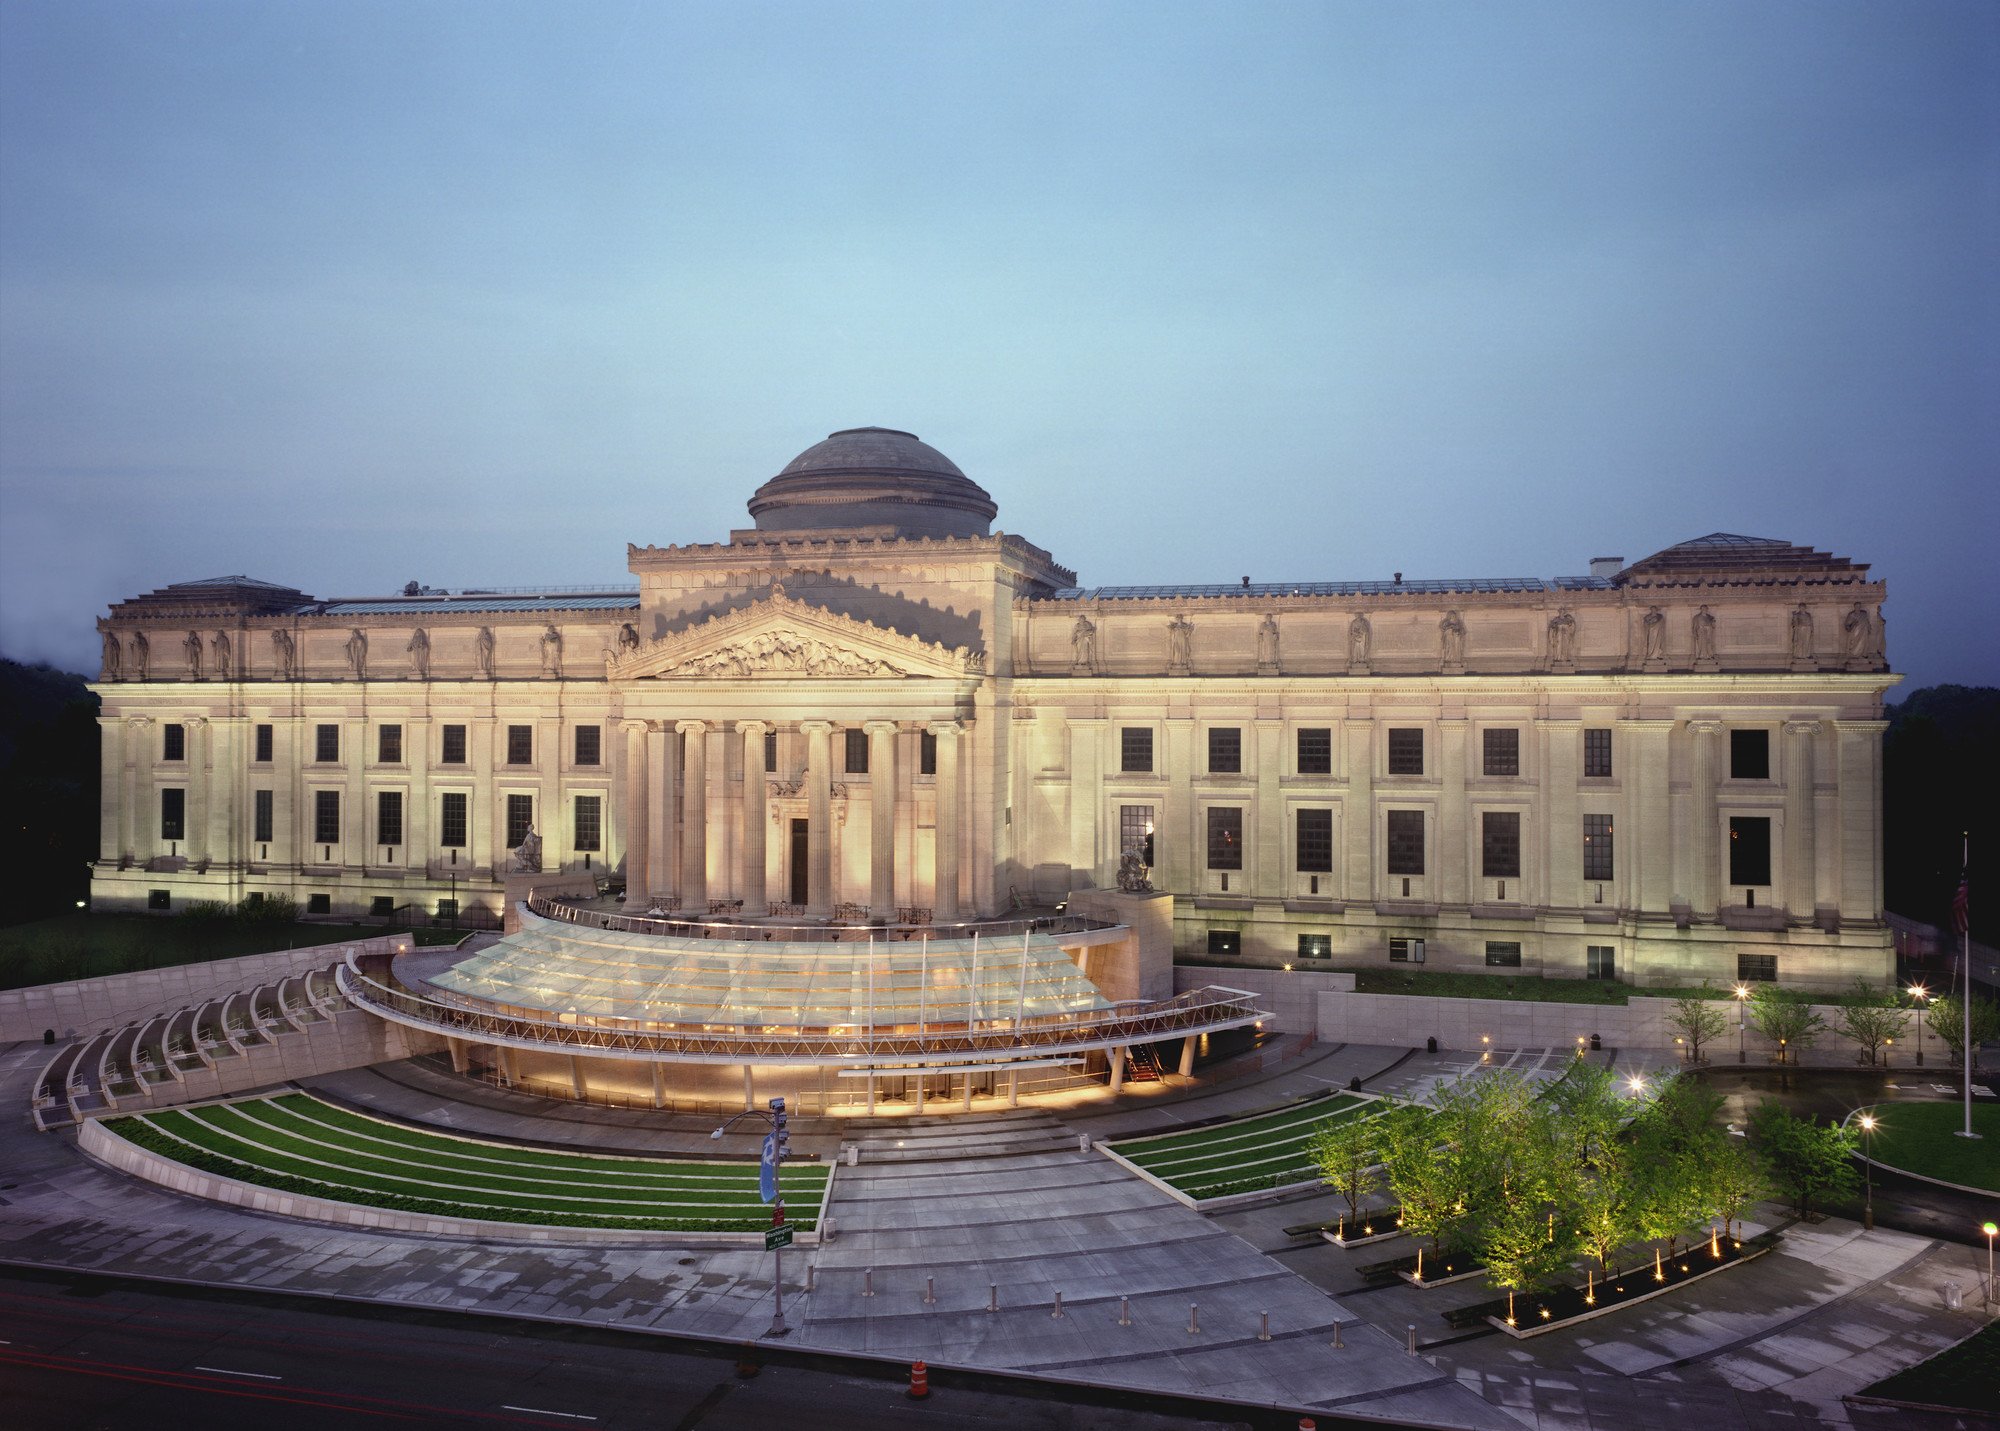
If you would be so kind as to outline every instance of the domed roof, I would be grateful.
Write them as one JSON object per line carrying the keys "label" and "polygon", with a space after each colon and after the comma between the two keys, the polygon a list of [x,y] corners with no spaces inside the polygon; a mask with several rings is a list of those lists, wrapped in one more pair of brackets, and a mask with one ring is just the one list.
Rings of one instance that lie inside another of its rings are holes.
{"label": "domed roof", "polygon": [[888,525],[904,536],[986,536],[998,510],[987,493],[964,475],[951,460],[910,433],[876,426],[838,431],[798,455],[753,495],[747,507],[759,531],[807,531]]}

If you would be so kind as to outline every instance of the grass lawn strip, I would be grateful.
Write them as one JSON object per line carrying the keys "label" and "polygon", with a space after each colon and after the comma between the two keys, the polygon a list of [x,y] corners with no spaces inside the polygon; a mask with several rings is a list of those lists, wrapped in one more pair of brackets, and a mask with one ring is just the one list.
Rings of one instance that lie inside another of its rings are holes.
{"label": "grass lawn strip", "polygon": [[[1878,1121],[1872,1137],[1872,1156],[1879,1163],[1942,1181],[2000,1192],[2000,1105],[1980,1102],[1973,1107],[1972,1126],[1981,1137],[1969,1140],[1957,1135],[1965,1125],[1962,1104],[1955,1101],[1894,1102],[1875,1105],[1871,1110]],[[1870,1153],[1865,1137],[1859,1146],[1861,1152]]]}
{"label": "grass lawn strip", "polygon": [[[595,1175],[628,1172],[657,1177],[662,1168],[672,1168],[690,1178],[712,1176],[720,1180],[740,1179],[743,1165],[719,1162],[677,1162],[592,1153],[523,1148],[493,1140],[416,1128],[348,1110],[303,1093],[282,1094],[265,1101],[313,1123],[373,1141],[393,1143],[466,1159],[498,1158],[520,1166],[539,1166],[569,1171],[582,1166]],[[824,1179],[828,1171],[824,1166],[805,1163],[789,1174]]]}
{"label": "grass lawn strip", "polygon": [[1194,1142],[1170,1155],[1157,1151],[1142,1158],[1129,1158],[1137,1165],[1162,1177],[1171,1178],[1186,1172],[1199,1171],[1206,1165],[1226,1165],[1232,1160],[1241,1160],[1246,1153],[1280,1149],[1302,1150],[1322,1128],[1372,1116],[1356,1109],[1313,1122],[1287,1137],[1254,1136],[1249,1140],[1233,1139]]}
{"label": "grass lawn strip", "polygon": [[[264,1164],[243,1162],[230,1154],[217,1152],[162,1128],[142,1116],[112,1120],[107,1126],[115,1132],[125,1132],[142,1146],[161,1143],[150,1150],[172,1158],[171,1148],[179,1147],[222,1164],[238,1180],[296,1194],[301,1191],[335,1201],[450,1217],[492,1216],[515,1212],[518,1216],[499,1216],[497,1220],[539,1225],[602,1227],[612,1230],[721,1231],[756,1231],[769,1223],[761,1208],[755,1217],[731,1218],[708,1215],[692,1218],[651,1217],[604,1211],[553,1210],[505,1204],[467,1204],[414,1196],[404,1192],[333,1183],[283,1172]],[[817,1226],[816,1219],[799,1219],[808,1231]]]}
{"label": "grass lawn strip", "polygon": [[[541,1170],[561,1175],[560,1182],[582,1181],[613,1188],[633,1179],[632,1186],[715,1184],[719,1187],[742,1187],[749,1181],[744,1164],[651,1162],[522,1150],[518,1157],[504,1144],[468,1139],[447,1139],[373,1119],[333,1120],[318,1115],[329,1106],[301,1096],[290,1095],[254,1104],[233,1104],[239,1109],[257,1108],[260,1121],[275,1122],[304,1136],[354,1145],[359,1152],[422,1152],[439,1165],[479,1171],[486,1167],[512,1168],[520,1178]],[[807,1166],[796,1170],[801,1176],[816,1173],[823,1181],[826,1169]]]}
{"label": "grass lawn strip", "polygon": [[[461,1204],[561,1212],[581,1208],[638,1216],[628,1209],[690,1206],[746,1213],[758,1204],[731,1203],[707,1197],[694,1199],[580,1198],[498,1186],[506,1180],[494,1179],[496,1186],[484,1187],[456,1184],[440,1179],[408,1176],[393,1169],[403,1165],[421,1170],[421,1165],[391,1164],[389,1170],[371,1168],[332,1162],[313,1156],[313,1151],[339,1151],[319,1145],[305,1145],[310,1151],[287,1149],[279,1136],[262,1138],[230,1129],[225,1118],[188,1119],[185,1126],[169,1128],[191,1144],[232,1159],[245,1160],[239,1143],[262,1155],[254,1162],[273,1171],[324,1182],[420,1197],[448,1189]],[[146,1115],[155,1128],[173,1114]],[[233,1109],[219,1108],[202,1111],[235,1117]]]}
{"label": "grass lawn strip", "polygon": [[[328,1130],[264,1102],[232,1105],[231,1112],[298,1145],[347,1154],[356,1167],[364,1162],[431,1170],[439,1173],[482,1178],[489,1182],[531,1192],[547,1189],[587,1189],[604,1192],[749,1192],[754,1190],[740,1172],[729,1185],[716,1185],[711,1179],[695,1185],[675,1178],[668,1172],[657,1173],[645,1181],[606,1182],[591,1176],[538,1176],[537,1172],[556,1173],[554,1169],[491,1172],[509,1167],[505,1160],[486,1158],[474,1160],[432,1155],[427,1151],[396,1144],[383,1145],[394,1151],[384,1152],[323,1136]],[[424,1156],[400,1157],[396,1153],[420,1153]]]}
{"label": "grass lawn strip", "polygon": [[1293,1120],[1289,1123],[1251,1132],[1230,1132],[1220,1136],[1191,1135],[1184,1141],[1175,1145],[1142,1151],[1133,1161],[1143,1161],[1149,1167],[1216,1152],[1239,1151],[1268,1146],[1274,1137],[1305,1138],[1318,1128],[1368,1114],[1360,1107],[1350,1107],[1322,1116]]}
{"label": "grass lawn strip", "polygon": [[1259,1113],[1202,1128],[1186,1129],[1136,1138],[1115,1140],[1113,1144],[1126,1156],[1131,1157],[1130,1149],[1143,1149],[1153,1145],[1178,1143],[1188,1139],[1228,1137],[1270,1128],[1280,1128],[1304,1119],[1318,1119],[1361,1101],[1343,1094],[1323,1098],[1281,1109]]}
{"label": "grass lawn strip", "polygon": [[1947,1406],[1978,1412],[1990,1411],[1995,1386],[2000,1384],[2000,1322],[1995,1322],[1917,1365],[1902,1370],[1863,1389],[1862,1395],[1920,1404]]}

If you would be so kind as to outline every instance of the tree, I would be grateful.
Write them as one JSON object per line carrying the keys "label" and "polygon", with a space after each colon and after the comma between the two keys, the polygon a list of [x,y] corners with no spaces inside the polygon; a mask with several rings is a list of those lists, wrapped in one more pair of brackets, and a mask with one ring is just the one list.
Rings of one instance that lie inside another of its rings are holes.
{"label": "tree", "polygon": [[1779,1062],[1795,1061],[1799,1052],[1808,1047],[1826,1030],[1825,1021],[1803,996],[1773,984],[1761,984],[1751,995],[1748,1006],[1748,1018],[1761,1034],[1779,1044]]}
{"label": "tree", "polygon": [[1714,1177],[1715,1211],[1722,1218],[1726,1233],[1734,1224],[1740,1236],[1741,1215],[1746,1208],[1767,1196],[1771,1190],[1771,1178],[1762,1160],[1746,1140],[1728,1136],[1722,1143]]}
{"label": "tree", "polygon": [[[1946,1046],[1954,1063],[1962,1063],[1964,1055],[1965,1009],[1962,995],[1944,994],[1930,1000],[1928,1019],[1932,1029]],[[1978,1067],[1979,1046],[2000,1036],[2000,1002],[1974,995],[1971,1008],[1973,1067]]]}
{"label": "tree", "polygon": [[1523,1196],[1503,1204],[1482,1222],[1477,1252],[1493,1283],[1514,1292],[1531,1292],[1547,1286],[1560,1277],[1576,1253],[1576,1241],[1567,1226],[1549,1219],[1550,1208],[1544,1200]]}
{"label": "tree", "polygon": [[1882,992],[1872,988],[1865,979],[1857,979],[1853,1001],[1843,1006],[1839,1015],[1838,1032],[1858,1045],[1861,1051],[1858,1061],[1873,1064],[1877,1062],[1877,1052],[1887,1041],[1900,1036],[1907,1021],[1907,1010],[1901,1007],[1894,986]]}
{"label": "tree", "polygon": [[1789,1198],[1800,1218],[1809,1216],[1815,1200],[1851,1193],[1860,1182],[1852,1161],[1859,1135],[1854,1129],[1834,1124],[1821,1124],[1810,1118],[1794,1116],[1775,1103],[1765,1101],[1753,1115],[1752,1127],[1777,1188]]}
{"label": "tree", "polygon": [[1403,1228],[1414,1236],[1429,1237],[1434,1252],[1443,1252],[1448,1239],[1455,1237],[1465,1212],[1457,1150],[1445,1142],[1435,1114],[1415,1104],[1401,1104],[1379,1119],[1385,1177],[1399,1205]]}
{"label": "tree", "polygon": [[1349,1218],[1358,1220],[1360,1204],[1376,1184],[1379,1174],[1376,1167],[1381,1157],[1376,1119],[1350,1115],[1344,1119],[1322,1124],[1309,1141],[1308,1152],[1328,1185],[1347,1201]]}
{"label": "tree", "polygon": [[1705,992],[1708,986],[1704,980],[1702,994],[1676,998],[1667,1022],[1686,1041],[1691,1062],[1703,1062],[1703,1046],[1709,1042],[1720,1037],[1727,1029],[1727,1020],[1717,1003]]}

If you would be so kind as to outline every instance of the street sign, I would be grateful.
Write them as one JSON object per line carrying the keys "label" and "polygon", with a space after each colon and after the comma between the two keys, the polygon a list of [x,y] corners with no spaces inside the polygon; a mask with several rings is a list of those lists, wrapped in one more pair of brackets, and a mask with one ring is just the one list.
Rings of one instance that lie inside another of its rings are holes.
{"label": "street sign", "polygon": [[780,1223],[765,1230],[766,1251],[774,1251],[793,1244],[794,1225],[789,1223]]}

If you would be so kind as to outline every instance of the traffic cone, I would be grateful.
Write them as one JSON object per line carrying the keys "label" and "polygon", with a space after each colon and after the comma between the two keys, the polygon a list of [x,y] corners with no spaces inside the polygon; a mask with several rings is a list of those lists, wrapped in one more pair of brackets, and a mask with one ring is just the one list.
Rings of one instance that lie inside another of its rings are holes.
{"label": "traffic cone", "polygon": [[912,1363],[907,1394],[909,1398],[919,1400],[927,1398],[929,1394],[928,1375],[926,1363],[920,1359]]}

